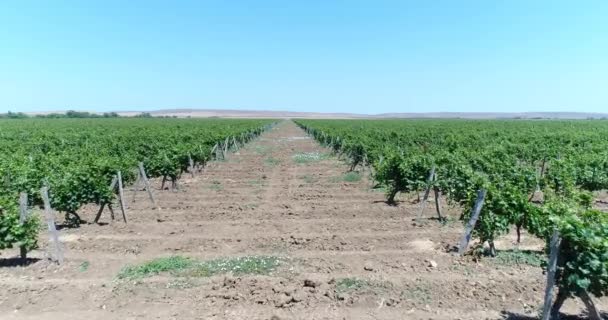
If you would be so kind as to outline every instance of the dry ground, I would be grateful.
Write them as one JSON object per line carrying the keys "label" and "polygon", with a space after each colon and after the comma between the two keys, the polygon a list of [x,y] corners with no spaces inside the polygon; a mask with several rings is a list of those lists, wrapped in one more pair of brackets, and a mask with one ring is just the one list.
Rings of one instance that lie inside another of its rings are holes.
{"label": "dry ground", "polygon": [[[134,203],[129,203],[127,224],[102,217],[106,225],[84,225],[77,229],[60,230],[66,261],[60,267],[43,259],[26,266],[0,266],[0,319],[372,319],[526,319],[537,312],[542,302],[544,277],[540,267],[504,259],[484,259],[478,263],[469,258],[457,258],[447,251],[457,243],[463,227],[457,219],[461,209],[445,207],[451,219],[445,226],[430,218],[418,224],[412,221],[419,207],[410,196],[403,196],[398,206],[387,206],[382,192],[371,190],[366,171],[361,174],[362,179],[344,175],[347,166],[331,155],[291,122],[283,122],[254,142],[229,156],[228,160],[213,163],[195,177],[185,176],[178,192],[154,190],[161,210],[153,209],[143,192],[138,192]],[[181,256],[203,261],[219,258],[261,256],[279,259],[279,266],[266,274],[218,274],[210,276],[163,273],[149,277],[117,279],[124,266],[142,264],[157,257]],[[41,250],[31,254],[44,259],[47,234],[41,232]],[[569,301],[564,310],[576,314],[580,308],[579,302]],[[499,249],[513,249],[511,236],[499,242]],[[523,247],[539,248],[538,241],[524,237]],[[92,221],[95,207],[83,211],[83,218]],[[434,206],[429,202],[426,217],[433,216]],[[4,251],[2,259],[17,254]],[[598,301],[605,311],[608,303]],[[5,265],[12,260],[0,260]]]}

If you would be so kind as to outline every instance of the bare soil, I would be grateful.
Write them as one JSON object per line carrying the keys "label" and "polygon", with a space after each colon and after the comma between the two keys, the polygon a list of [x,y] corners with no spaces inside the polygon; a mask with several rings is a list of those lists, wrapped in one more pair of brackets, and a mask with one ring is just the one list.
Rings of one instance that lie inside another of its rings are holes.
{"label": "bare soil", "polygon": [[[49,235],[43,230],[40,235],[41,249],[31,253],[31,257],[41,259],[24,266],[11,266],[18,251],[3,251],[0,261],[0,319],[415,319],[533,319],[542,304],[545,279],[541,267],[486,258],[476,261],[470,257],[457,258],[450,250],[457,244],[463,228],[458,219],[462,209],[442,204],[450,220],[444,225],[430,218],[435,216],[434,203],[429,202],[422,221],[414,222],[420,206],[415,195],[402,195],[397,206],[386,205],[382,191],[372,190],[367,170],[360,172],[362,180],[349,182],[343,178],[348,166],[308,137],[292,122],[286,121],[266,133],[262,137],[230,155],[226,161],[214,162],[193,177],[184,174],[179,191],[159,190],[159,181],[154,181],[155,193],[160,209],[153,209],[145,192],[138,191],[127,209],[128,225],[119,220],[111,221],[107,212],[102,218],[103,225],[86,224],[74,229],[65,228],[60,231],[66,262],[60,266],[46,260]],[[277,270],[265,275],[224,274],[207,277],[178,277],[165,273],[141,279],[121,280],[116,277],[123,267],[174,255],[203,260],[261,255],[279,257],[282,262]],[[542,243],[524,234],[522,249],[540,250]],[[497,243],[499,250],[514,250],[514,235],[509,235]],[[578,314],[583,307],[578,301],[569,300],[563,312]],[[92,221],[97,208],[91,207],[82,211],[84,220]],[[599,309],[606,310],[608,301],[598,300]],[[297,155],[311,156],[313,160],[299,161]],[[130,200],[134,193],[130,190],[126,194]]]}

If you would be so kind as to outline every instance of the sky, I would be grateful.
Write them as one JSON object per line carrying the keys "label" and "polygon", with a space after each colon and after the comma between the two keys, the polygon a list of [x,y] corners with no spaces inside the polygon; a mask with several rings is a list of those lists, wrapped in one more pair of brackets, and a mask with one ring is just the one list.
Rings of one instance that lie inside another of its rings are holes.
{"label": "sky", "polygon": [[50,1],[7,0],[0,2],[0,112],[19,111],[25,112],[74,109],[87,111],[148,110],[175,108],[274,110],[368,113],[415,112],[495,112],[562,111],[608,112],[608,1],[514,0],[407,1],[357,0],[258,1],[220,0],[180,1],[124,0]]}

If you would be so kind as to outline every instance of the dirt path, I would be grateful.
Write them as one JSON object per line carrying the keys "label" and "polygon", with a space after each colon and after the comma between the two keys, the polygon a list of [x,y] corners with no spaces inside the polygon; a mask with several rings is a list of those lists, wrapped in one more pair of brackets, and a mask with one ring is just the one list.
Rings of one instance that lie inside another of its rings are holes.
{"label": "dirt path", "polygon": [[[0,319],[272,319],[389,319],[497,319],[502,310],[517,312],[536,312],[542,298],[543,278],[540,268],[524,264],[460,261],[445,250],[456,243],[462,227],[456,220],[444,226],[430,219],[422,225],[411,222],[419,205],[404,201],[397,207],[385,205],[383,192],[371,191],[366,175],[345,175],[346,165],[330,155],[292,122],[283,122],[254,142],[230,156],[227,161],[213,163],[193,178],[185,177],[178,192],[155,190],[161,210],[152,209],[143,192],[137,193],[136,200],[128,209],[129,224],[101,219],[109,225],[84,225],[78,229],[61,230],[61,236],[66,252],[66,263],[60,267],[43,260],[26,267],[0,267]],[[116,280],[118,273],[127,265],[140,264],[155,258],[176,255],[202,260],[251,256],[277,257],[281,262],[279,268],[268,275],[218,275],[210,277],[176,277],[168,274],[133,280]],[[82,216],[92,221],[94,207]],[[427,216],[432,215],[434,207],[429,203]],[[458,210],[447,210],[453,216],[458,216]],[[571,303],[568,308],[576,310],[578,305]],[[44,257],[43,250],[33,256]]]}

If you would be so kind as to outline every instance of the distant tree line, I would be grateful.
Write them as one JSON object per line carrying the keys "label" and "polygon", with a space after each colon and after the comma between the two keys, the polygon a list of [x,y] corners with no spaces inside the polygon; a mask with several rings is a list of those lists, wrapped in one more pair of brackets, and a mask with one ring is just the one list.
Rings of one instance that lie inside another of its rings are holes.
{"label": "distant tree line", "polygon": [[[122,117],[118,113],[114,112],[95,113],[69,110],[64,113],[55,113],[43,114],[29,115],[25,113],[21,112],[13,112],[9,111],[6,113],[0,113],[0,119],[15,119],[38,118],[49,118],[53,119],[64,118],[117,118]],[[154,117],[151,113],[147,112],[143,112],[132,117],[139,118],[150,118]],[[177,116],[160,116],[166,118],[177,118]]]}

